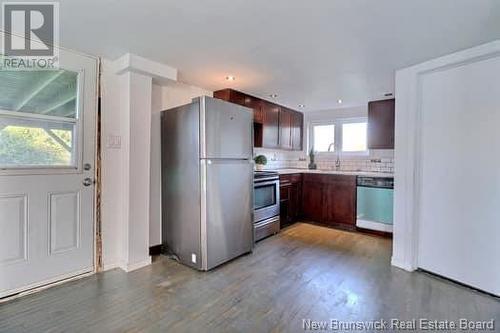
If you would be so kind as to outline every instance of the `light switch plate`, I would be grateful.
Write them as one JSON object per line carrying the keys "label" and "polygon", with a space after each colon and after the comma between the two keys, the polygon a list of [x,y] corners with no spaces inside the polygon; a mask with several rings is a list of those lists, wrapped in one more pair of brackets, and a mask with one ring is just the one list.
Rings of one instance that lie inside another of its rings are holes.
{"label": "light switch plate", "polygon": [[107,138],[107,142],[106,144],[107,148],[114,149],[120,149],[121,147],[121,136],[115,135],[108,135]]}

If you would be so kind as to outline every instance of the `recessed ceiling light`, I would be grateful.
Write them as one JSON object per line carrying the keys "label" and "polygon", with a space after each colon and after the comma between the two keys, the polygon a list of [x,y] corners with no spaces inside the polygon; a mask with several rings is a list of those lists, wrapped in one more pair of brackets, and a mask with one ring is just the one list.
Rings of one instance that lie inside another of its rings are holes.
{"label": "recessed ceiling light", "polygon": [[229,75],[227,77],[226,75],[226,80],[229,81],[235,81],[236,77],[235,79],[235,76]]}
{"label": "recessed ceiling light", "polygon": [[278,94],[275,93],[268,95],[272,98],[277,98],[278,96]]}
{"label": "recessed ceiling light", "polygon": [[342,104],[343,103],[342,99],[339,99],[337,100],[338,104]]}
{"label": "recessed ceiling light", "polygon": [[298,104],[299,109],[300,108],[304,108],[306,106],[303,104]]}

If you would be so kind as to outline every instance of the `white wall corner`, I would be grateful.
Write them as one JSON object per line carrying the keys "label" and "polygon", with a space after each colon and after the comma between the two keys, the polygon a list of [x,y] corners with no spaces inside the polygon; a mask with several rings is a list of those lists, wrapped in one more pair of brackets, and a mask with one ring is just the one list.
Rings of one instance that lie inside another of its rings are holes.
{"label": "white wall corner", "polygon": [[128,53],[113,61],[112,66],[112,70],[119,75],[128,72],[135,72],[152,78],[154,83],[160,85],[164,85],[177,80],[178,76],[178,70],[170,66],[136,55]]}
{"label": "white wall corner", "polygon": [[116,259],[107,264],[106,270],[118,267],[128,272],[150,264],[149,247],[150,152],[151,146],[151,107],[153,74],[158,76],[159,71],[144,58],[137,59],[133,56],[127,55],[112,63],[111,73],[117,78],[117,91],[114,98],[119,98],[119,111],[111,121],[120,120],[121,147],[118,151],[121,168],[120,181],[112,191],[120,196],[108,200],[121,201],[119,205],[121,218],[117,222],[117,252]]}
{"label": "white wall corner", "polygon": [[406,262],[398,260],[398,258],[396,258],[393,256],[391,260],[391,265],[398,268],[411,272],[416,270],[416,267],[412,266],[414,265],[409,264]]}

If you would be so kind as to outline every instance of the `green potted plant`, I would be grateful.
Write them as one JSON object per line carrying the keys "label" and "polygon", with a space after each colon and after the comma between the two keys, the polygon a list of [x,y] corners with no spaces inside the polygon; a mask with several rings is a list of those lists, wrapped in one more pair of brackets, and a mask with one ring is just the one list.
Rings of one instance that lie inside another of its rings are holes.
{"label": "green potted plant", "polygon": [[267,163],[267,158],[263,155],[258,155],[254,158],[255,164],[255,166],[256,170],[261,171]]}
{"label": "green potted plant", "polygon": [[309,153],[310,161],[309,165],[308,166],[309,169],[316,169],[317,167],[316,163],[315,162],[315,154],[313,149],[311,148]]}

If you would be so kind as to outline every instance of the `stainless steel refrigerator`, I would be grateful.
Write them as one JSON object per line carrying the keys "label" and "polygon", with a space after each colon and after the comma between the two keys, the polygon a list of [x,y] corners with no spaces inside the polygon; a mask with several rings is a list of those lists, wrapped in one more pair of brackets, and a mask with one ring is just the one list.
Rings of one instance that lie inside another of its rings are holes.
{"label": "stainless steel refrigerator", "polygon": [[253,110],[238,105],[209,97],[194,98],[190,104],[164,111],[161,115],[162,140],[162,240],[164,252],[175,255],[180,262],[200,270],[208,270],[245,253],[251,252],[253,247]]}

